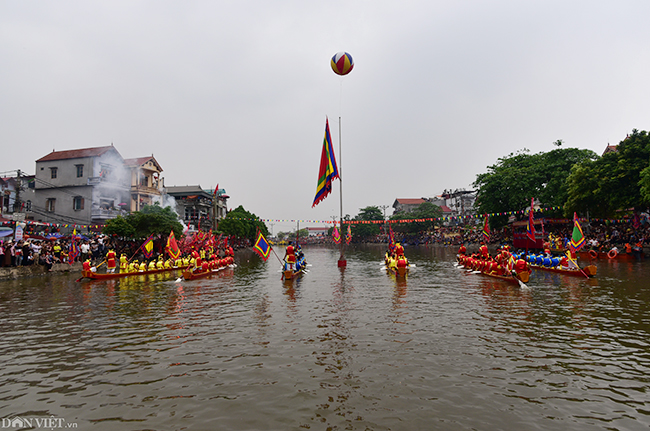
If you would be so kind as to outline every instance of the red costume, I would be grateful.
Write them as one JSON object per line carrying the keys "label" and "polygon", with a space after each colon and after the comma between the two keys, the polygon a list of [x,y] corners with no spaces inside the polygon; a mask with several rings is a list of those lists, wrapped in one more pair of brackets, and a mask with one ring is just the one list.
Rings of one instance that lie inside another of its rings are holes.
{"label": "red costume", "polygon": [[286,250],[286,261],[289,263],[295,263],[296,261],[296,259],[294,249],[292,245],[289,245]]}
{"label": "red costume", "polygon": [[113,269],[113,271],[116,267],[116,256],[115,251],[111,250],[107,253],[106,258],[107,267],[109,270]]}

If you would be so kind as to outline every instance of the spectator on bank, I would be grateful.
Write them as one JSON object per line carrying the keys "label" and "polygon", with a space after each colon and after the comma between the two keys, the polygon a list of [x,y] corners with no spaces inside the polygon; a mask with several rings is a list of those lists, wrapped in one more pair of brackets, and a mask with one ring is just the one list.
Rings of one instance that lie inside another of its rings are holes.
{"label": "spectator on bank", "polygon": [[32,262],[35,264],[39,264],[40,258],[40,254],[42,250],[42,246],[38,243],[34,241],[31,245],[32,257]]}
{"label": "spectator on bank", "polygon": [[53,254],[49,251],[46,251],[45,254],[45,261],[44,263],[47,271],[49,272],[53,271],[52,270],[54,259]]}

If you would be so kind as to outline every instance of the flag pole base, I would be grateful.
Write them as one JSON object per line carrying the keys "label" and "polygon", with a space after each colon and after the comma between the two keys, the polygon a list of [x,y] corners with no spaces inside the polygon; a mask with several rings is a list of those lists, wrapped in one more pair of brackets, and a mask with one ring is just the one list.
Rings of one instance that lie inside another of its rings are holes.
{"label": "flag pole base", "polygon": [[345,268],[347,265],[347,261],[344,259],[339,259],[338,262],[338,267],[341,268]]}

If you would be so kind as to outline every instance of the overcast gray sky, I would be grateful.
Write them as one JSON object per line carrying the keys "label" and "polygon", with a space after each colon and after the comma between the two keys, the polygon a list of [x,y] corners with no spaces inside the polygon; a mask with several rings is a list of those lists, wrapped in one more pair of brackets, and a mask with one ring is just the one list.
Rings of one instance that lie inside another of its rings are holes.
{"label": "overcast gray sky", "polygon": [[[264,219],[328,220],[339,213],[338,181],[330,197],[312,209],[326,119],[328,115],[338,158],[338,118],[342,116],[343,211],[353,216],[368,205],[391,205],[396,198],[431,197],[451,188],[470,188],[477,175],[499,158],[526,147],[534,153],[554,149],[552,143],[560,138],[568,146],[603,151],[607,143],[616,144],[634,129],[647,130],[650,117],[650,38],[648,1],[458,1],[326,1],[66,1],[1,0],[0,5],[0,141],[2,145],[1,172],[19,168],[33,175],[35,160],[53,151],[114,144],[125,159],[153,154],[164,169],[165,184],[226,188],[231,209],[240,205]],[[354,57],[355,69],[343,79],[332,72],[329,59],[338,51],[347,51]],[[289,230],[295,223],[276,223],[273,231]]]}

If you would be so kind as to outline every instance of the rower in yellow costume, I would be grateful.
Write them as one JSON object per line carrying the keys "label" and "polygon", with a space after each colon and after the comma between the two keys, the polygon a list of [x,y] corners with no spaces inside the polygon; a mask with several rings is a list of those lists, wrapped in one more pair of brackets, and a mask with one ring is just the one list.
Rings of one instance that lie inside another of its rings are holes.
{"label": "rower in yellow costume", "polygon": [[129,263],[125,254],[122,254],[120,257],[120,272],[127,272]]}

